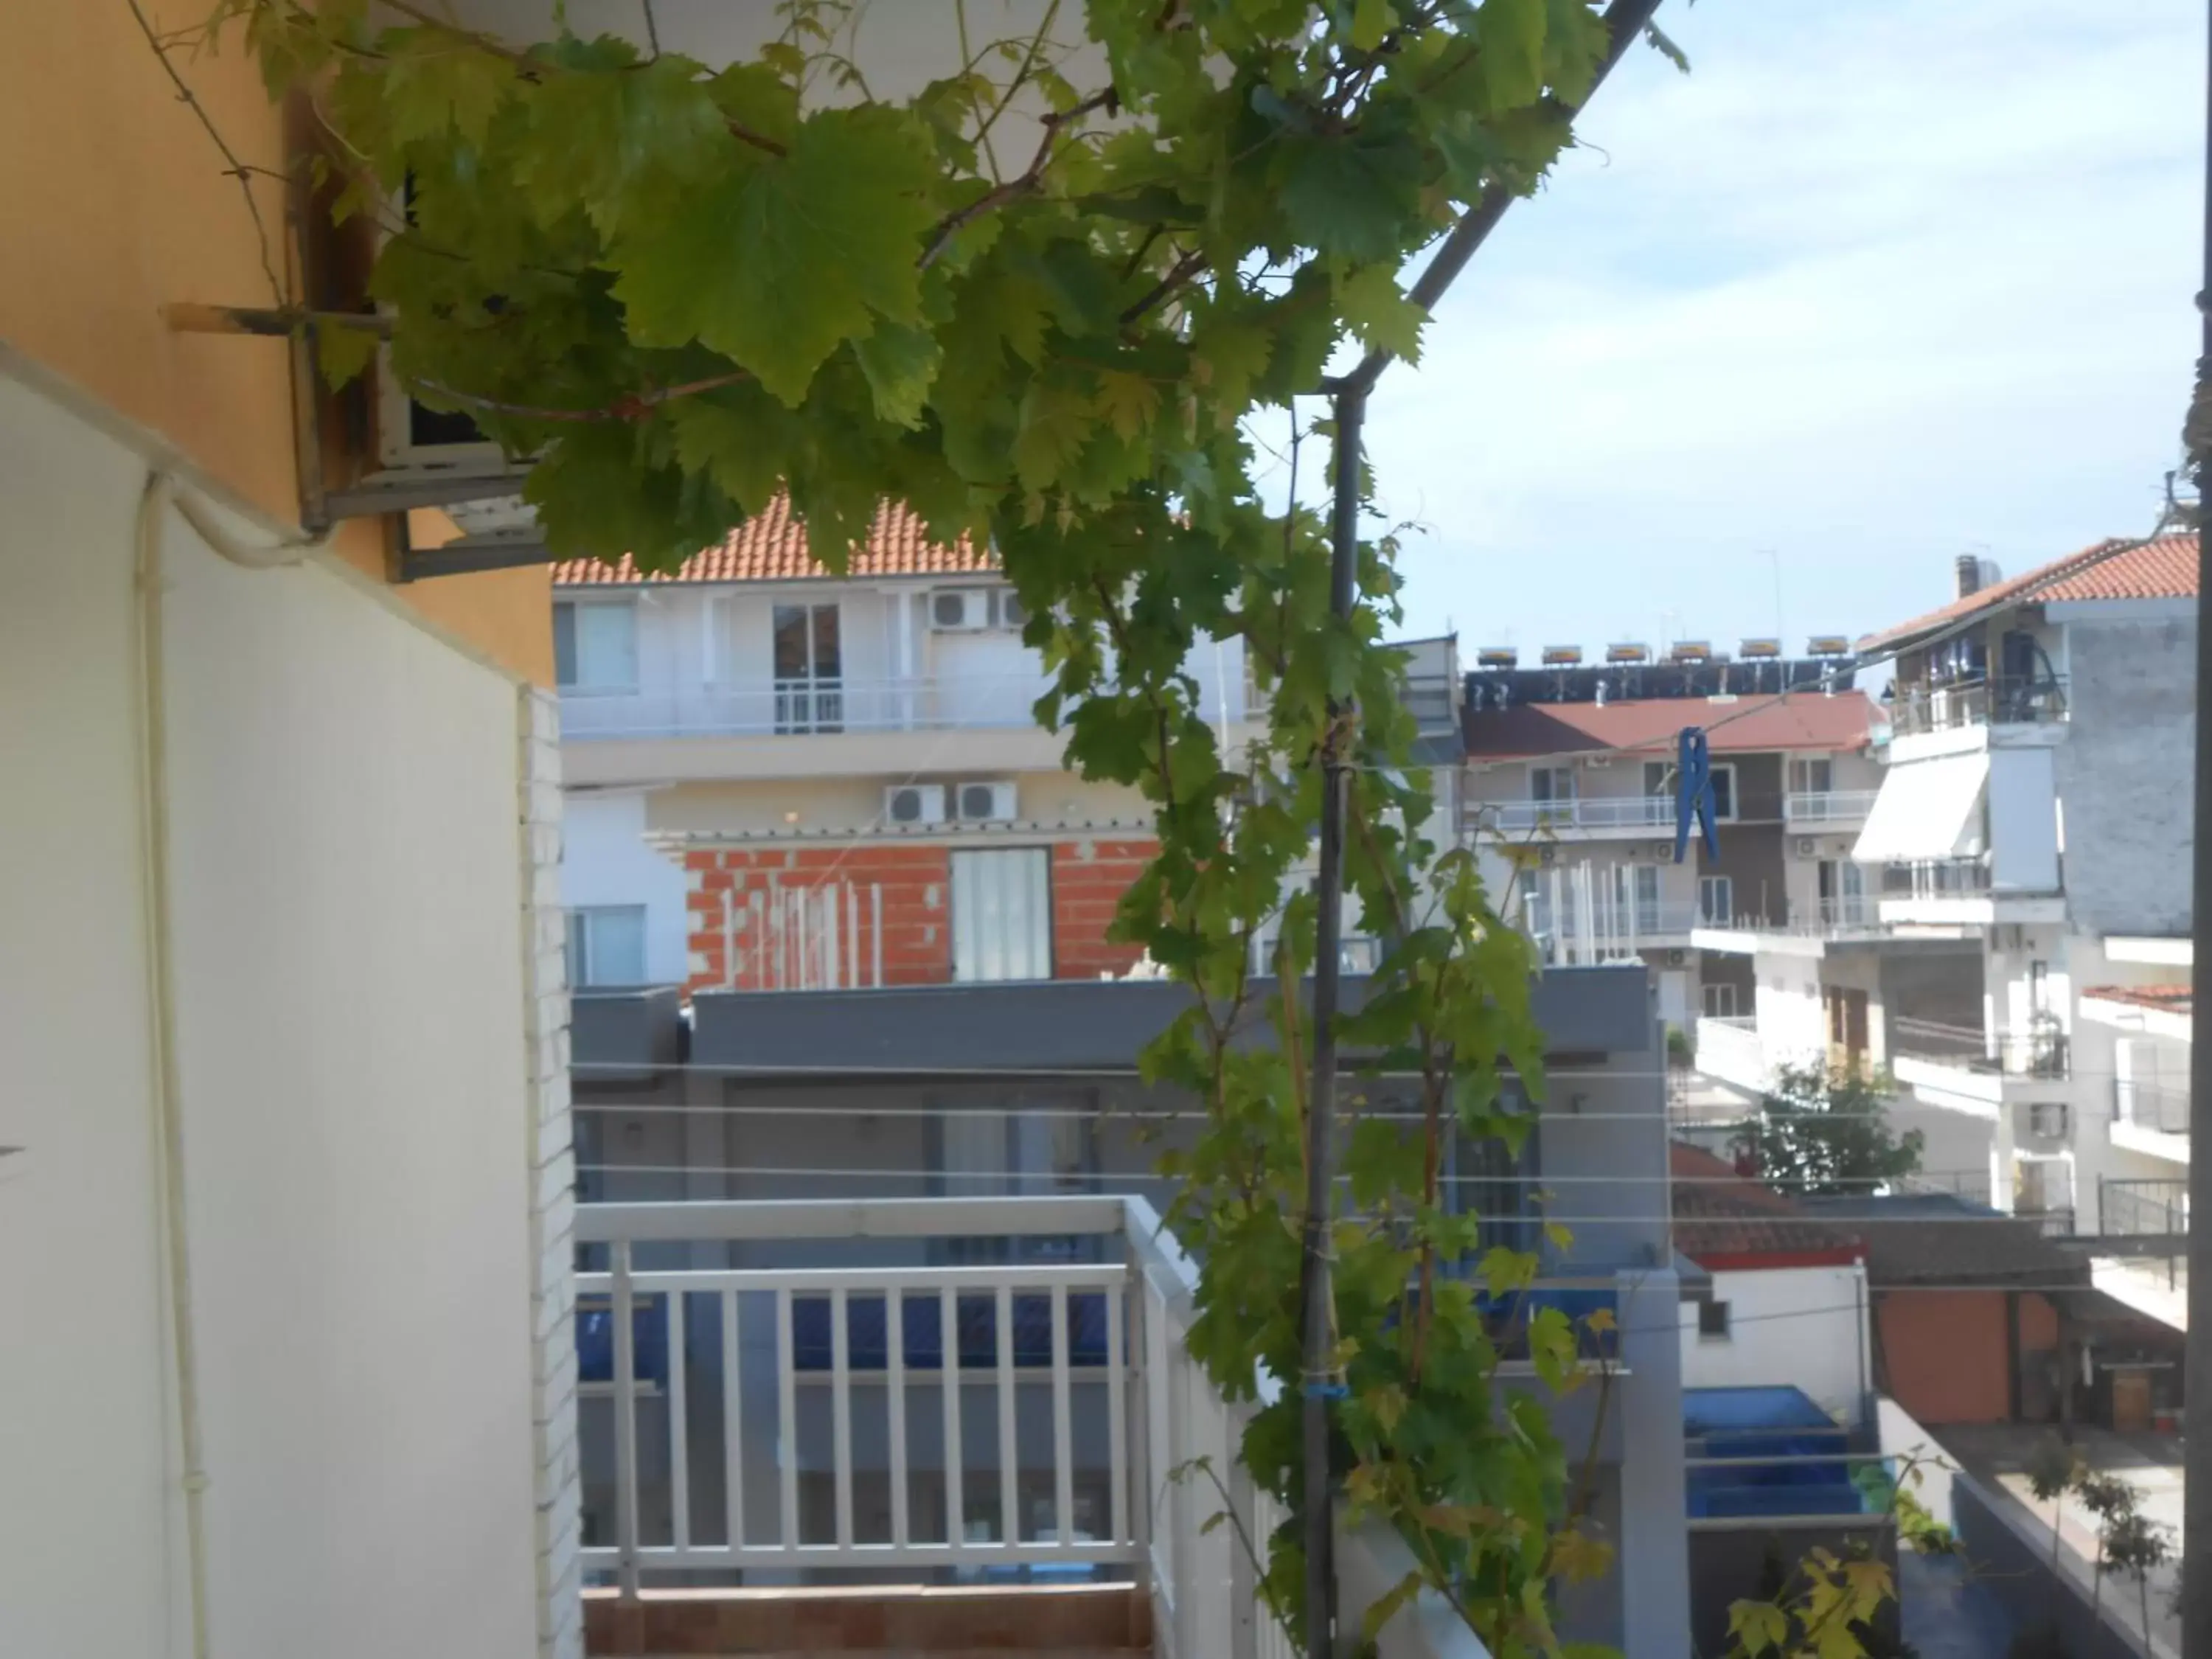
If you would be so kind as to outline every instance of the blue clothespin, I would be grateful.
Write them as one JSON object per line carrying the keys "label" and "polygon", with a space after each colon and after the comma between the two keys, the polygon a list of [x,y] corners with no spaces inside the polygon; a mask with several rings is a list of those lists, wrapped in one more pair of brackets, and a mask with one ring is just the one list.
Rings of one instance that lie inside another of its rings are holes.
{"label": "blue clothespin", "polygon": [[1684,863],[1694,819],[1700,830],[1703,845],[1708,858],[1717,860],[1717,803],[1711,769],[1708,738],[1702,728],[1685,727],[1678,738],[1678,798],[1674,862]]}

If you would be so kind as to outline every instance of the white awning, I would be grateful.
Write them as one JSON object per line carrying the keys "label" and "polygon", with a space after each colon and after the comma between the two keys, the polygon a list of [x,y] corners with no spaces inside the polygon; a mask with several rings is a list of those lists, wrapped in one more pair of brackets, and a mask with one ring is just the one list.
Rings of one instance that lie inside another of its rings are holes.
{"label": "white awning", "polygon": [[1903,863],[1975,855],[1983,851],[1983,803],[1990,771],[1986,751],[1952,755],[1890,765],[1851,856],[1856,862],[1870,864]]}

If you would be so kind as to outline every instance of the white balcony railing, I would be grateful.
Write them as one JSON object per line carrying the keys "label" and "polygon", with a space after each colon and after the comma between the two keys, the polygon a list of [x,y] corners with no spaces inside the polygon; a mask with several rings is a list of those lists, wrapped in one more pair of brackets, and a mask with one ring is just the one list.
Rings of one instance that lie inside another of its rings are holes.
{"label": "white balcony railing", "polygon": [[[578,1274],[586,1569],[635,1595],[642,1575],[740,1569],[1006,1582],[1133,1577],[1149,1585],[1164,1654],[1289,1659],[1292,1644],[1259,1599],[1251,1559],[1237,1536],[1265,1540],[1283,1517],[1237,1463],[1243,1409],[1226,1404],[1188,1349],[1195,1272],[1141,1199],[1067,1197],[588,1205],[579,1210],[575,1237],[604,1266]],[[1411,1607],[1384,1628],[1383,1659],[1484,1659],[1482,1646],[1462,1629],[1443,1635]],[[1351,1619],[1397,1582],[1354,1569],[1366,1556],[1350,1550],[1339,1589]],[[835,1257],[836,1266],[697,1266],[759,1251],[787,1263],[813,1249]],[[951,1265],[960,1255],[1000,1257],[986,1265]],[[1217,1525],[1226,1501],[1237,1525]]]}
{"label": "white balcony railing", "polygon": [[1694,1062],[1698,1071],[1746,1091],[1762,1091],[1770,1079],[1770,1071],[1753,1016],[1698,1017],[1694,1026]]}
{"label": "white balcony railing", "polygon": [[1676,804],[1671,796],[1610,796],[1559,800],[1469,801],[1465,811],[1475,823],[1512,834],[1538,830],[1664,830],[1671,833],[1676,820]]}
{"label": "white balcony railing", "polygon": [[922,678],[876,681],[815,679],[681,685],[665,689],[564,689],[561,698],[563,737],[585,739],[684,737],[805,735],[963,728],[1022,728],[1034,726],[1033,705],[1049,684],[1042,671],[1027,670],[996,677]]}
{"label": "white balcony railing", "polygon": [[1833,824],[1862,822],[1869,816],[1876,797],[1877,791],[1791,793],[1785,797],[1784,818],[1791,825]]}

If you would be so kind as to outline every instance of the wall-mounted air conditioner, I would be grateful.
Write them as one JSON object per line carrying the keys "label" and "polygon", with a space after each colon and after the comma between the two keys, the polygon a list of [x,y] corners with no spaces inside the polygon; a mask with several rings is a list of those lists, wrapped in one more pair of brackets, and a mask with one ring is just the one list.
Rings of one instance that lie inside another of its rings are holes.
{"label": "wall-mounted air conditioner", "polygon": [[963,783],[956,787],[955,817],[962,823],[1012,822],[1016,817],[1017,802],[1016,786],[1010,781]]}
{"label": "wall-mounted air conditioner", "polygon": [[1674,849],[1672,842],[1662,842],[1650,844],[1650,856],[1656,860],[1668,860],[1673,858]]}
{"label": "wall-mounted air conditioner", "polygon": [[2062,1102],[2037,1102],[2029,1103],[2027,1109],[2028,1132],[2033,1138],[2042,1140],[2065,1140],[2070,1133],[2070,1115],[2069,1105]]}
{"label": "wall-mounted air conditioner", "polygon": [[1819,854],[1820,844],[1814,837],[1802,836],[1796,839],[1795,848],[1796,856],[1802,858],[1814,858]]}
{"label": "wall-mounted air conditioner", "polygon": [[991,628],[993,591],[983,587],[940,588],[931,592],[927,602],[931,630],[937,632],[979,632]]}
{"label": "wall-mounted air conditioner", "polygon": [[1605,754],[1587,758],[1582,763],[1589,769],[1606,769],[1613,764],[1613,757]]}
{"label": "wall-mounted air conditioner", "polygon": [[905,784],[885,788],[884,815],[886,822],[895,827],[910,827],[942,823],[945,816],[945,787],[939,784]]}
{"label": "wall-mounted air conditioner", "polygon": [[1549,866],[1556,863],[1557,849],[1554,846],[1547,844],[1540,848],[1539,853],[1540,862],[1544,866]]}
{"label": "wall-mounted air conditioner", "polygon": [[1671,948],[1666,953],[1666,965],[1670,968],[1680,968],[1686,965],[1688,952],[1683,948]]}
{"label": "wall-mounted air conditioner", "polygon": [[994,620],[996,626],[1006,631],[1018,631],[1024,626],[1030,613],[1018,592],[1010,586],[993,589],[991,594]]}

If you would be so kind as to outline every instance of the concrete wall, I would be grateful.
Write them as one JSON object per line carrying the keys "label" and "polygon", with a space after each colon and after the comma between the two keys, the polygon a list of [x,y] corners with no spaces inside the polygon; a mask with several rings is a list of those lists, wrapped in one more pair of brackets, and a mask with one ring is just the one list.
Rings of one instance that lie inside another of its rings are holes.
{"label": "concrete wall", "polygon": [[[163,696],[169,732],[175,1054],[204,1465],[208,1623],[215,1650],[240,1659],[459,1652],[524,1654],[538,1648],[531,1163],[537,1144],[526,1054],[517,684],[452,650],[342,565],[252,572],[217,560],[173,516],[163,524]],[[155,1117],[134,640],[133,533],[144,461],[9,380],[0,385],[0,697],[15,714],[0,728],[0,1143],[26,1149],[0,1200],[0,1327],[36,1344],[0,1375],[0,1652],[58,1655],[184,1652],[189,1601]]]}
{"label": "concrete wall", "polygon": [[2075,619],[2066,628],[2071,720],[2066,737],[2055,750],[2056,780],[2063,805],[2065,883],[2069,919],[2078,931],[2094,935],[2182,933],[2191,926],[2189,872],[2193,842],[2189,779],[2192,772],[2195,623],[2183,605],[2172,619],[2118,622]]}
{"label": "concrete wall", "polygon": [[1869,1383],[1871,1360],[1864,1270],[1854,1265],[1714,1271],[1711,1298],[1729,1304],[1732,1328],[1726,1337],[1700,1337],[1697,1307],[1681,1308],[1681,1371],[1684,1388],[1775,1385],[1796,1386],[1831,1413],[1855,1419]]}
{"label": "concrete wall", "polygon": [[645,970],[648,983],[682,983],[688,974],[685,875],[676,861],[645,842],[648,798],[642,791],[570,792],[565,798],[562,872],[562,898],[570,908],[643,905],[647,913]]}

